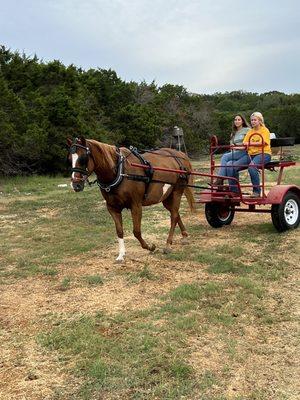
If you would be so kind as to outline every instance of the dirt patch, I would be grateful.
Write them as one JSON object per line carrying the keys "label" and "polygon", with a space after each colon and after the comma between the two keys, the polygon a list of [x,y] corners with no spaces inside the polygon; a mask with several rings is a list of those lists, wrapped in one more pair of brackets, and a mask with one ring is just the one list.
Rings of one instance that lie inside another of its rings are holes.
{"label": "dirt patch", "polygon": [[[152,234],[151,238],[160,244],[159,254],[153,255],[141,249],[130,234],[126,243],[127,257],[124,265],[113,264],[117,254],[117,245],[104,250],[100,247],[86,257],[72,257],[57,267],[59,274],[53,278],[41,275],[17,281],[12,284],[1,286],[0,308],[1,346],[0,375],[0,400],[15,399],[48,400],[73,398],[69,392],[81,383],[68,375],[65,366],[59,359],[59,355],[42,349],[36,341],[37,334],[50,329],[48,316],[55,315],[68,319],[77,314],[95,314],[98,310],[112,315],[125,311],[146,309],[160,302],[162,296],[179,285],[189,283],[211,281],[213,277],[206,272],[206,266],[188,261],[171,261],[159,256],[165,239]],[[228,383],[226,390],[215,389],[215,396],[225,396],[229,399],[240,398],[257,390],[258,395],[261,388],[266,388],[269,399],[296,399],[300,390],[297,378],[300,374],[298,365],[299,355],[296,337],[297,325],[295,321],[299,318],[299,298],[297,288],[298,269],[294,251],[286,252],[286,244],[282,244],[287,259],[295,264],[294,276],[280,284],[276,283],[270,284],[268,291],[269,300],[268,309],[274,316],[278,316],[278,307],[290,314],[293,321],[281,319],[274,330],[267,326],[253,327],[251,321],[233,335],[234,351],[239,357],[233,356],[233,350],[221,339],[222,332],[215,330],[194,338],[189,344],[191,351],[190,362],[200,382],[211,374],[216,377],[223,375]],[[200,224],[207,227],[199,237],[194,234],[190,237],[191,243],[198,247],[208,249],[230,243],[230,234],[235,227],[247,224],[249,215],[238,215],[232,226],[213,231],[208,227],[203,213],[199,213],[187,217],[187,226]],[[269,215],[251,214],[251,224],[271,223]],[[104,284],[88,285],[86,277],[100,274]],[[144,279],[140,273],[145,266],[154,274],[153,279]],[[176,252],[180,250],[180,235],[177,234],[174,247]],[[66,278],[70,279],[70,285],[62,291],[61,283]],[[215,275],[212,280],[227,280],[226,275]],[[56,217],[55,210],[42,210],[51,217]],[[170,222],[167,218],[159,222],[161,226]],[[231,372],[227,377],[226,365],[230,365]],[[299,251],[299,237],[295,239]],[[61,388],[69,388],[64,394]]]}
{"label": "dirt patch", "polygon": [[47,218],[53,218],[57,217],[60,211],[59,209],[52,209],[44,207],[43,208],[39,208],[37,211],[37,215],[38,213],[40,217]]}
{"label": "dirt patch", "polygon": [[40,348],[33,337],[24,334],[24,330],[21,326],[18,330],[11,329],[1,335],[1,353],[0,376],[0,400],[13,399],[48,399],[53,398],[56,388],[65,384],[68,379],[68,375],[63,370],[63,365],[59,363],[56,354],[52,355],[44,352]]}

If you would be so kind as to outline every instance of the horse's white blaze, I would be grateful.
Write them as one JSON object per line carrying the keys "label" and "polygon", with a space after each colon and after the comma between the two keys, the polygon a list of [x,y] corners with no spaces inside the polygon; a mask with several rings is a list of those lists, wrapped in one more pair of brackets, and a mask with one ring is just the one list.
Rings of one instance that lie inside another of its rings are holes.
{"label": "horse's white blaze", "polygon": [[170,184],[164,184],[163,187],[163,195],[165,195],[168,190],[171,186]]}
{"label": "horse's white blaze", "polygon": [[[72,168],[75,168],[77,160],[78,160],[78,156],[75,152],[75,154],[72,154]],[[76,177],[75,176],[75,172],[72,173],[72,178]]]}
{"label": "horse's white blaze", "polygon": [[[79,156],[75,153],[76,154],[72,154],[72,168],[75,168],[78,157]],[[73,172],[72,174],[72,178],[73,180],[75,176],[75,172]],[[70,185],[73,190],[74,190],[73,186],[73,182],[71,182]]]}
{"label": "horse's white blaze", "polygon": [[125,248],[124,239],[118,238],[119,246],[119,254],[116,260],[117,261],[122,261],[124,260],[125,252]]}

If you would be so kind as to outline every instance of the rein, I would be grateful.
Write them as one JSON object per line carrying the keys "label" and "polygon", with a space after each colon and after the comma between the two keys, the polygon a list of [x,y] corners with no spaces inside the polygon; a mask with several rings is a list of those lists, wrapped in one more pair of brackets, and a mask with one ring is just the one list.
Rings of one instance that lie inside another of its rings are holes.
{"label": "rein", "polygon": [[[70,147],[69,151],[72,155],[76,153],[77,148],[83,148],[86,152],[87,160],[85,168],[75,167],[70,168],[72,173],[76,172],[82,175],[80,179],[78,178],[75,180],[80,181],[87,182],[89,186],[97,184],[100,189],[105,191],[108,193],[120,185],[124,178],[131,180],[141,181],[145,183],[146,186],[145,191],[145,198],[147,194],[150,182],[157,183],[168,183],[155,180],[153,178],[153,170],[150,162],[143,157],[135,147],[131,146],[129,147],[130,153],[125,157],[117,146],[116,150],[118,157],[116,168],[117,169],[115,178],[112,182],[108,183],[101,182],[99,177],[90,183],[88,179],[91,174],[87,169],[88,159],[90,156],[96,164],[90,148],[88,146],[84,146],[75,142]],[[145,172],[146,176],[127,174],[124,173],[124,164],[129,154],[132,154],[139,159],[142,165],[146,166]],[[154,151],[156,150],[147,150],[146,153],[156,154],[161,156],[174,158],[177,162],[180,168],[184,173],[185,169],[180,160],[185,158],[173,155],[166,151],[170,154],[159,154]],[[179,177],[186,179],[185,174]]]}

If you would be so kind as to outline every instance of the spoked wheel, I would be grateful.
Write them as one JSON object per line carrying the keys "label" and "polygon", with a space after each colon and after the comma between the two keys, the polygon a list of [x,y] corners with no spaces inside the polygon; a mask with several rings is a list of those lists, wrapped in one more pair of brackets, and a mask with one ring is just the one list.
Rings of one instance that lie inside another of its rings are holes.
{"label": "spoked wheel", "polygon": [[235,213],[234,206],[230,206],[219,203],[213,202],[211,203],[206,203],[205,206],[205,213],[207,221],[211,226],[215,228],[219,228],[225,225],[230,225],[233,220]]}
{"label": "spoked wheel", "polygon": [[273,224],[278,231],[281,232],[288,230],[297,228],[299,224],[300,220],[300,215],[299,211],[300,205],[300,201],[299,196],[294,193],[290,191],[285,195],[281,204],[276,204],[272,205],[271,212],[272,220]]}

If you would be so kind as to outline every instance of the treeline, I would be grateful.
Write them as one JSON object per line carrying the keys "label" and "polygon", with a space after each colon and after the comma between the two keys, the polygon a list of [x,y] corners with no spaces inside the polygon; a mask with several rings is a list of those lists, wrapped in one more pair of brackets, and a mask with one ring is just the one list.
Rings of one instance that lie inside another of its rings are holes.
{"label": "treeline", "polygon": [[182,86],[168,84],[158,87],[155,82],[149,83],[124,82],[113,70],[95,69],[83,70],[73,65],[65,66],[59,61],[44,62],[36,57],[29,57],[1,46],[0,51],[0,175],[10,175],[24,173],[55,173],[64,171],[66,154],[65,146],[66,138],[82,135],[105,142],[120,145],[134,145],[140,148],[148,148],[168,144],[175,124],[183,128],[187,149],[192,155],[207,150],[209,135],[216,134],[225,142],[228,138],[234,113],[243,112],[248,118],[251,112],[258,110],[264,114],[267,126],[279,136],[295,136],[300,143],[300,94],[289,95],[279,92],[270,92],[261,94],[238,91],[205,95],[191,94]]}

